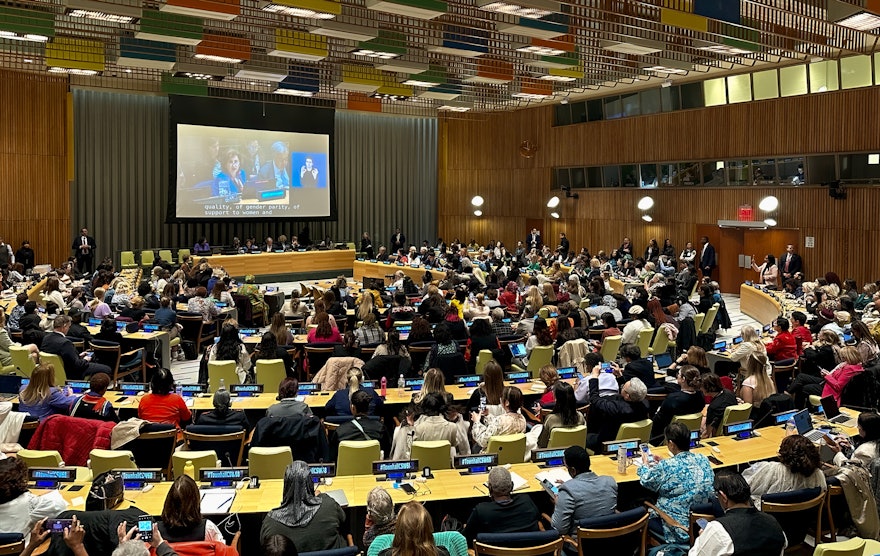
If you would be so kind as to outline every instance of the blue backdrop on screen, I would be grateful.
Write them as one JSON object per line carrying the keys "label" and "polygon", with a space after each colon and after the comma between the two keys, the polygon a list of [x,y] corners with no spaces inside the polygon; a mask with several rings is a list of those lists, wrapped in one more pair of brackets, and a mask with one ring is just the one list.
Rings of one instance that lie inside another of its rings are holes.
{"label": "blue backdrop on screen", "polygon": [[294,187],[310,187],[327,188],[327,156],[323,153],[313,153],[295,152],[291,154],[292,160],[291,167],[295,176],[294,183]]}

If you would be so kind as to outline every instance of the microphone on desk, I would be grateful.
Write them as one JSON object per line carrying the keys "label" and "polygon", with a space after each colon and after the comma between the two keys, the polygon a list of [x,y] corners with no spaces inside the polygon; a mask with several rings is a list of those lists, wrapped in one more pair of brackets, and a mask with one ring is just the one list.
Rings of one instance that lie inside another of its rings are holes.
{"label": "microphone on desk", "polygon": [[229,467],[234,467],[234,466],[231,459],[230,453],[227,451],[223,453],[226,458],[227,462],[229,465]]}

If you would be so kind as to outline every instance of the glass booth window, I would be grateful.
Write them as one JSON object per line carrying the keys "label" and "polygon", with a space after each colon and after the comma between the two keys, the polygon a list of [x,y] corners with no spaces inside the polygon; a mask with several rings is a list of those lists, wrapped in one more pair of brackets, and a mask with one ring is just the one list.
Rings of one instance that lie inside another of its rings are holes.
{"label": "glass booth window", "polygon": [[624,187],[638,187],[640,182],[639,179],[639,167],[636,165],[621,165],[621,178]]}
{"label": "glass booth window", "polygon": [[640,167],[640,188],[654,188],[658,187],[657,172],[657,165],[653,164],[642,164]]}
{"label": "glass booth window", "polygon": [[803,157],[790,157],[777,159],[778,182],[782,185],[802,185],[806,183],[806,176]]}
{"label": "glass booth window", "polygon": [[727,170],[728,177],[727,181],[728,185],[738,186],[749,185],[753,183],[753,177],[750,168],[750,164],[748,160],[738,160],[734,161],[726,161],[725,165]]}
{"label": "glass booth window", "polygon": [[776,168],[776,163],[775,159],[761,159],[752,161],[752,167],[753,185],[773,185],[777,183]]}
{"label": "glass booth window", "polygon": [[605,188],[612,187],[614,188],[621,187],[620,168],[619,166],[605,166],[603,169],[603,184]]}

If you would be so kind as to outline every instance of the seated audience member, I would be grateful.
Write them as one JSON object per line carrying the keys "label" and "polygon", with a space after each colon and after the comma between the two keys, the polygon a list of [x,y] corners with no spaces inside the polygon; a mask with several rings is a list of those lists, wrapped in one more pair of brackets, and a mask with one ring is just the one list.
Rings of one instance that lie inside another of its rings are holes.
{"label": "seated audience member", "polygon": [[46,334],[40,346],[41,351],[60,356],[63,362],[65,371],[68,379],[80,379],[100,371],[109,375],[113,372],[107,365],[91,362],[91,357],[78,354],[73,344],[66,336],[71,324],[71,318],[65,315],[60,315],[54,319],[53,332]]}
{"label": "seated audience member", "polygon": [[393,328],[387,332],[387,340],[383,343],[377,346],[373,354],[373,358],[384,356],[392,356],[396,355],[406,359],[410,359],[410,355],[406,347],[400,342],[400,334],[398,330]]}
{"label": "seated audience member", "polygon": [[601,336],[601,340],[603,343],[605,339],[610,336],[622,336],[622,331],[618,328],[616,319],[612,313],[607,311],[602,313],[600,317],[602,322],[602,326],[603,330]]}
{"label": "seated audience member", "polygon": [[806,327],[807,317],[802,311],[795,311],[791,313],[791,318],[793,325],[792,333],[795,337],[797,343],[798,339],[798,357],[802,354],[804,347],[805,347],[813,342],[813,337],[808,327]]}
{"label": "seated audience member", "polygon": [[90,389],[84,394],[77,396],[70,408],[70,415],[76,417],[108,421],[118,422],[119,418],[115,410],[110,402],[104,398],[104,396],[110,384],[111,379],[106,373],[96,373],[90,376]]}
{"label": "seated audience member", "polygon": [[182,397],[174,392],[174,377],[168,369],[160,368],[155,371],[150,384],[150,392],[140,399],[138,407],[138,417],[144,420],[152,422],[173,424],[178,428],[182,428],[192,420],[192,414]]}
{"label": "seated audience member", "polygon": [[552,527],[561,534],[576,536],[578,522],[584,519],[612,514],[616,511],[618,486],[615,480],[608,476],[600,476],[590,470],[590,456],[582,446],[571,446],[564,451],[565,467],[572,479],[563,483],[559,487],[551,520]]}
{"label": "seated audience member", "polygon": [[[639,345],[629,344],[621,347],[620,353],[626,364],[623,368],[620,376],[620,380],[625,381],[635,378],[639,378],[648,389],[657,386],[652,362],[642,356]],[[616,362],[611,365],[619,371],[616,367]]]}
{"label": "seated audience member", "polygon": [[121,345],[123,341],[123,336],[117,331],[116,322],[113,318],[106,318],[102,320],[99,331],[95,336],[95,339],[108,342],[113,342]]}
{"label": "seated audience member", "polygon": [[360,359],[362,355],[362,351],[360,347],[353,331],[347,330],[343,335],[342,343],[333,347],[332,357],[354,357]]}
{"label": "seated audience member", "polygon": [[431,516],[422,504],[416,501],[410,501],[402,506],[398,514],[393,538],[391,546],[381,551],[378,556],[449,556],[449,552],[445,547],[436,545],[433,536],[433,526]]}
{"label": "seated audience member", "polygon": [[776,385],[767,373],[766,368],[767,361],[765,354],[753,353],[744,361],[743,373],[745,377],[740,386],[738,397],[747,403],[751,403],[756,408],[760,407],[763,400],[776,392]]}
{"label": "seated audience member", "polygon": [[37,310],[37,304],[33,301],[27,301],[24,306],[24,311],[19,320],[19,328],[22,333],[23,342],[33,343],[39,347],[42,345],[42,341],[46,334],[44,330],[46,326],[51,326],[48,320],[44,320],[40,313]]}
{"label": "seated audience member", "polygon": [[264,556],[298,556],[298,552],[292,540],[282,535],[272,535],[262,540],[261,547]]}
{"label": "seated audience member", "polygon": [[296,399],[298,390],[298,382],[297,378],[287,377],[279,384],[278,403],[271,405],[266,412],[266,417],[290,417],[296,415],[312,415],[312,412],[308,405],[303,402]]}
{"label": "seated audience member", "polygon": [[[513,335],[514,332],[509,319],[505,319],[504,310],[500,307],[496,307],[492,309],[490,314],[491,318],[491,325],[493,333],[497,336],[506,336]],[[509,322],[504,322],[506,320]]]}
{"label": "seated audience member", "polygon": [[16,295],[16,305],[10,312],[8,320],[8,328],[11,330],[20,330],[19,320],[25,312],[25,304],[27,303],[28,299],[27,293],[22,292]]}
{"label": "seated audience member", "polygon": [[86,327],[82,325],[83,313],[78,309],[72,308],[67,315],[71,318],[71,326],[67,333],[67,337],[82,339],[87,346],[92,339],[92,335]]}
{"label": "seated audience member", "polygon": [[340,531],[346,520],[345,513],[336,501],[326,494],[316,495],[308,465],[302,461],[295,461],[285,469],[283,494],[280,506],[270,511],[263,520],[260,535],[261,540],[279,533],[293,541],[299,553],[342,548],[347,544]]}
{"label": "seated audience member", "polygon": [[632,319],[623,329],[621,339],[622,345],[633,344],[637,344],[640,331],[647,328],[652,328],[651,324],[646,320],[644,309],[641,305],[632,305],[628,312]]}
{"label": "seated audience member", "polygon": [[288,351],[282,347],[277,342],[277,336],[271,332],[266,332],[262,335],[260,343],[255,350],[253,354],[253,360],[255,364],[260,360],[270,360],[279,359],[283,361],[287,376],[293,376],[294,372],[294,364],[293,359]]}
{"label": "seated audience member", "polygon": [[585,421],[584,417],[577,409],[577,405],[572,386],[564,382],[558,382],[554,388],[554,394],[556,401],[552,413],[545,418],[543,427],[537,439],[537,444],[539,448],[546,448],[548,444],[552,430],[555,428],[567,428],[585,425]]}
{"label": "seated audience member", "polygon": [[520,389],[515,386],[505,386],[501,395],[501,405],[504,411],[499,415],[489,415],[488,410],[484,410],[482,414],[476,411],[472,413],[471,421],[472,425],[471,431],[474,441],[481,449],[485,450],[491,437],[495,436],[524,433],[526,429],[526,420],[520,412],[523,397]]}
{"label": "seated audience member", "polygon": [[[10,350],[13,342],[6,327],[6,318],[4,309],[0,308],[0,363],[4,366],[12,365],[12,360]],[[28,348],[30,356],[36,360],[39,354],[39,350],[35,344],[29,344],[23,347]]]}
{"label": "seated audience member", "polygon": [[251,427],[244,411],[231,409],[231,396],[228,390],[218,390],[213,397],[213,410],[200,414],[195,423],[199,425],[224,426],[231,426],[240,427],[242,430],[249,431]]}
{"label": "seated audience member", "polygon": [[321,312],[315,316],[314,321],[317,326],[310,329],[307,335],[307,339],[309,343],[338,343],[342,342],[342,338],[337,328],[331,324],[329,314],[325,312]]}
{"label": "seated audience member", "polygon": [[163,295],[163,296],[160,300],[160,306],[156,311],[153,318],[154,322],[159,325],[163,329],[169,329],[175,325],[177,321],[177,314],[171,305],[171,298]]}
{"label": "seated audience member", "polygon": [[634,377],[625,382],[621,388],[619,394],[615,392],[607,396],[600,390],[601,372],[601,367],[597,364],[592,368],[589,380],[589,401],[590,409],[588,426],[590,429],[587,438],[587,447],[597,453],[601,451],[602,442],[610,441],[615,439],[620,425],[638,421],[648,418],[648,407],[645,402],[647,388],[639,378]]}
{"label": "seated audience member", "polygon": [[704,349],[695,345],[688,348],[687,352],[682,354],[669,366],[668,370],[672,371],[685,365],[689,365],[696,368],[703,374],[710,372],[706,353]]}
{"label": "seated audience member", "polygon": [[774,328],[777,333],[770,344],[766,346],[767,354],[771,361],[779,361],[797,358],[797,344],[794,336],[789,330],[790,325],[789,320],[783,317],[779,317],[776,321]]}
{"label": "seated audience member", "polygon": [[752,500],[756,507],[760,507],[762,495],[819,487],[823,492],[826,488],[826,480],[821,468],[820,454],[818,447],[805,437],[798,435],[784,437],[779,447],[778,461],[771,461],[759,462],[753,465],[744,472],[744,476],[751,489]]}
{"label": "seated audience member", "polygon": [[187,475],[181,475],[174,480],[166,496],[161,516],[161,521],[157,522],[157,527],[163,538],[170,543],[201,541],[217,541],[225,544],[225,540],[219,528],[210,520],[203,518],[200,509],[200,493],[198,484]]}
{"label": "seated audience member", "polygon": [[658,409],[654,417],[651,435],[657,445],[661,445],[663,441],[663,431],[675,416],[700,413],[705,405],[705,401],[700,391],[701,377],[699,370],[692,366],[686,365],[679,369],[677,380],[680,390],[669,393]]}
{"label": "seated audience member", "polygon": [[27,543],[34,524],[45,518],[53,518],[63,511],[67,509],[67,503],[61,495],[60,490],[51,490],[47,493],[39,496],[30,492],[28,488],[29,475],[27,466],[23,460],[14,457],[0,460],[0,533],[18,533],[23,534]]}
{"label": "seated audience member", "polygon": [[331,461],[335,461],[338,453],[339,443],[346,440],[353,441],[378,440],[383,453],[388,454],[390,446],[382,420],[370,418],[368,412],[372,401],[372,396],[364,390],[358,390],[351,396],[350,407],[354,419],[340,425],[330,436]]}
{"label": "seated audience member", "polygon": [[65,395],[61,388],[55,385],[55,367],[51,364],[40,364],[32,372],[29,383],[21,388],[19,395],[19,411],[28,413],[42,421],[47,417],[54,414],[67,415],[77,396]]}
{"label": "seated audience member", "polygon": [[353,397],[356,392],[361,391],[367,393],[370,398],[369,408],[364,414],[373,415],[379,413],[385,401],[376,393],[374,388],[364,387],[364,374],[361,368],[353,367],[347,371],[347,377],[348,387],[337,390],[325,405],[326,414],[332,416],[341,416],[352,415],[351,410]]}
{"label": "seated audience member", "polygon": [[745,479],[737,472],[725,469],[719,471],[714,480],[714,487],[718,501],[724,511],[724,515],[708,523],[699,535],[689,552],[689,556],[731,556],[735,554],[747,554],[757,556],[777,556],[783,554],[787,544],[785,533],[775,518],[756,509],[751,502],[751,489]]}
{"label": "seated audience member", "polygon": [[512,496],[513,483],[510,472],[502,466],[492,468],[488,476],[487,485],[490,501],[478,503],[473,509],[467,522],[464,532],[465,536],[470,544],[481,533],[509,533],[537,531],[540,513],[537,507],[527,494]]}
{"label": "seated audience member", "polygon": [[467,437],[457,425],[447,420],[445,415],[447,407],[445,399],[436,393],[430,393],[423,398],[421,404],[422,413],[414,423],[413,430],[413,441],[447,440],[456,451],[457,455],[466,455],[470,453]]}
{"label": "seated audience member", "polygon": [[119,312],[119,316],[129,318],[134,322],[140,322],[146,314],[144,307],[145,306],[145,302],[144,298],[138,295],[131,298],[130,302],[131,306],[123,309]]}
{"label": "seated audience member", "polygon": [[840,364],[831,371],[822,370],[821,373],[825,381],[821,397],[833,396],[837,404],[840,405],[843,390],[852,378],[864,371],[861,356],[857,348],[852,346],[844,346],[839,352]]}
{"label": "seated audience member", "polygon": [[[661,459],[654,453],[652,466],[646,453],[642,453],[643,465],[636,470],[642,486],[658,494],[656,507],[680,523],[687,523],[690,510],[693,504],[708,502],[713,493],[714,473],[706,456],[690,452],[690,431],[684,423],[673,423],[665,428],[666,446],[672,457]],[[653,515],[649,522],[649,532],[666,543],[688,543],[687,531],[670,526],[664,523],[659,516]]]}
{"label": "seated audience member", "polygon": [[366,314],[363,318],[362,325],[354,331],[355,336],[361,346],[374,345],[380,344],[384,339],[384,333],[380,325],[377,322],[376,317],[372,312]]}
{"label": "seated audience member", "polygon": [[766,354],[766,347],[762,341],[760,336],[754,327],[747,325],[741,328],[740,335],[743,341],[731,350],[728,355],[731,361],[736,362],[740,362],[744,360],[753,353]]}
{"label": "seated audience member", "polygon": [[552,408],[555,402],[554,392],[553,389],[556,383],[560,381],[558,372],[555,366],[551,364],[542,367],[539,372],[539,379],[545,385],[545,390],[538,402],[538,403],[542,408],[547,407]]}
{"label": "seated audience member", "polygon": [[859,462],[868,470],[873,459],[880,457],[880,414],[869,412],[862,412],[857,419],[857,428],[860,441],[853,451],[851,440],[843,436],[836,436],[834,445],[829,446],[834,453],[833,464],[839,467],[849,461]]}
{"label": "seated audience member", "polygon": [[107,302],[105,302],[106,290],[107,289],[99,287],[94,289],[93,294],[93,299],[88,304],[91,313],[93,317],[102,319],[111,315],[112,310]]}
{"label": "seated audience member", "polygon": [[211,299],[207,297],[208,293],[205,287],[196,287],[193,297],[187,301],[187,312],[192,313],[197,313],[201,315],[204,323],[211,325],[210,329],[213,329],[214,320],[219,314],[219,310]]}
{"label": "seated audience member", "polygon": [[851,331],[856,343],[856,348],[858,349],[863,366],[870,366],[877,362],[878,356],[880,353],[880,346],[871,333],[867,325],[863,321],[857,320],[852,323]]}
{"label": "seated audience member", "polygon": [[269,332],[276,336],[276,344],[279,346],[288,346],[294,344],[294,337],[288,325],[282,312],[278,312],[273,315]]}
{"label": "seated audience member", "polygon": [[236,373],[241,384],[253,381],[252,361],[246,347],[240,337],[237,324],[233,321],[227,321],[222,325],[217,342],[207,349],[207,361],[232,361],[236,363]]}
{"label": "seated audience member", "polygon": [[819,333],[815,342],[804,350],[803,355],[800,359],[801,372],[793,379],[786,389],[786,393],[794,398],[795,407],[802,408],[806,403],[806,398],[810,395],[820,395],[824,386],[823,370],[835,369],[837,362],[837,352],[842,346],[840,338],[834,331],[824,330]]}
{"label": "seated audience member", "polygon": [[709,401],[705,416],[705,431],[702,437],[708,438],[716,435],[720,426],[724,413],[725,408],[734,405],[738,403],[734,394],[729,390],[723,388],[721,380],[718,376],[712,373],[708,373],[701,378],[701,389],[704,396]]}
{"label": "seated audience member", "polygon": [[366,504],[366,515],[364,527],[363,541],[364,547],[368,550],[374,539],[379,536],[385,534],[393,534],[395,529],[396,521],[396,516],[394,510],[394,503],[390,495],[387,490],[381,487],[375,487],[368,493]]}

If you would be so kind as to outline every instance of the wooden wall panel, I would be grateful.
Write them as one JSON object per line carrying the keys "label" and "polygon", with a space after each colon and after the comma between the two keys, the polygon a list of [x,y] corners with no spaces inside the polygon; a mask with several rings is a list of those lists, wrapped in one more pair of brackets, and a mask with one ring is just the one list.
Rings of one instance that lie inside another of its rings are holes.
{"label": "wooden wall panel", "polygon": [[[550,219],[546,203],[550,196],[552,167],[672,161],[831,152],[880,151],[880,127],[865,123],[880,120],[880,87],[861,89],[552,128],[552,107],[440,121],[441,163],[438,196],[438,229],[441,237],[481,240],[499,239],[511,247],[527,235],[526,219],[544,219],[545,238],[558,242],[558,232],[565,231],[574,247],[588,246],[592,252],[617,246],[627,234],[641,250],[650,238],[671,238],[677,249],[697,239],[697,225],[717,225],[718,219],[735,219],[738,206],[751,203],[757,214],[759,201],[771,192],[780,199],[779,226],[800,230],[799,252],[803,255],[808,277],[832,270],[860,281],[880,279],[880,269],[870,254],[880,252],[880,187],[847,187],[848,200],[834,201],[823,187],[778,188],[762,187],[639,190],[635,189],[578,189],[579,199],[562,199],[559,220]],[[635,203],[645,194],[654,197],[653,223],[643,222]],[[519,156],[519,143],[529,139],[540,147],[534,159]],[[473,217],[469,199],[478,194],[485,198],[484,217]],[[806,236],[815,237],[815,248],[804,248]]]}
{"label": "wooden wall panel", "polygon": [[36,262],[58,264],[66,260],[70,254],[69,219],[69,199],[67,173],[67,79],[43,75],[0,71],[0,172],[5,178],[0,183],[0,198],[5,199],[5,209],[0,216],[0,235],[16,249],[24,239],[29,240],[36,253]]}

